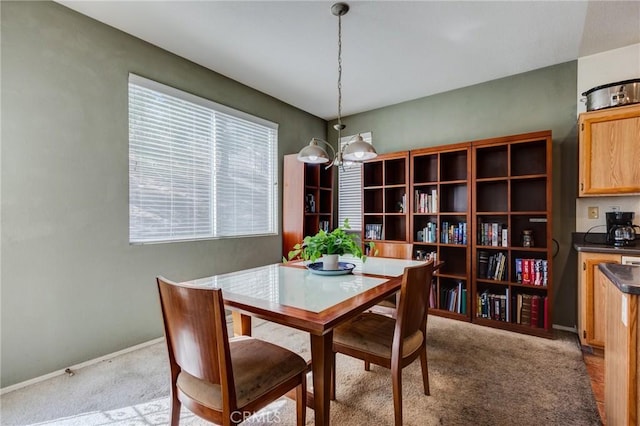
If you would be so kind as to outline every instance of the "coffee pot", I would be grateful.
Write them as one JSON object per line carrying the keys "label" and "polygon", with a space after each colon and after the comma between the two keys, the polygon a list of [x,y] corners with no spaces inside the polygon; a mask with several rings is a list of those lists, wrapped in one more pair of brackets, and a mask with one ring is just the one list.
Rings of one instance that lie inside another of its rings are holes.
{"label": "coffee pot", "polygon": [[640,226],[636,225],[620,225],[612,227],[611,231],[613,238],[614,246],[618,247],[631,246],[635,245],[636,235],[635,227],[640,229]]}

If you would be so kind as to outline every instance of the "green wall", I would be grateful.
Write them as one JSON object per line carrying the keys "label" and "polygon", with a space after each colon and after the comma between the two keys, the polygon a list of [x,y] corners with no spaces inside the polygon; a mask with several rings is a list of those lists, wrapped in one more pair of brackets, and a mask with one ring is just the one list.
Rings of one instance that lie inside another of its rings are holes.
{"label": "green wall", "polygon": [[[575,228],[575,201],[577,194],[577,138],[576,123],[577,61],[573,61],[517,75],[390,106],[347,117],[342,120],[346,126],[345,136],[361,132],[372,131],[374,145],[379,153],[383,153],[483,139],[550,129],[553,135],[553,235],[559,244],[559,250],[554,260],[554,324],[572,328],[576,325],[576,264],[575,254],[571,249],[571,233]],[[331,122],[327,127],[329,141],[338,139]]]}
{"label": "green wall", "polygon": [[[296,152],[314,136],[336,138],[332,124],[89,18],[52,2],[0,2],[1,24],[1,214],[1,388],[162,336],[162,326],[155,285],[155,275],[182,280],[280,261],[281,236],[135,246],[128,245],[128,154],[127,79],[129,71],[279,123],[279,156]],[[554,236],[561,246],[554,262],[555,324],[575,326],[575,259],[570,258],[570,233],[574,229],[577,164],[576,111],[576,61],[344,118],[348,134],[372,130],[376,148],[382,153],[532,131],[552,129],[554,137]]]}
{"label": "green wall", "polygon": [[1,2],[1,105],[2,109],[1,150],[1,388],[156,338],[163,334],[155,278],[159,274],[175,280],[184,280],[280,261],[281,235],[263,237],[133,246],[128,244],[128,154],[127,81],[129,71],[264,118],[279,124],[279,157],[297,151],[314,136],[325,137],[327,122],[53,2]]}

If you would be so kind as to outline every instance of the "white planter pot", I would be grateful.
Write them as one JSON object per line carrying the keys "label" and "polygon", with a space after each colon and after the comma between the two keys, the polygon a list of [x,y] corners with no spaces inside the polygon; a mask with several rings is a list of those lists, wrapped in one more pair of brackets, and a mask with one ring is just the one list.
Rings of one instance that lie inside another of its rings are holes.
{"label": "white planter pot", "polygon": [[322,256],[323,264],[323,269],[326,270],[338,270],[339,266],[338,261],[339,255],[335,254],[328,255],[326,254]]}

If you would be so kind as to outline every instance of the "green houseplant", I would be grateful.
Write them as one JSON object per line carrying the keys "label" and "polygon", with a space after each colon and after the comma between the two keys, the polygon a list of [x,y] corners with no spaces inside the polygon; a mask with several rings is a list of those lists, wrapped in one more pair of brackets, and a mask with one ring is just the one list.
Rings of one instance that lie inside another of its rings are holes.
{"label": "green houseplant", "polygon": [[[339,255],[350,254],[365,261],[367,260],[360,244],[358,235],[346,232],[350,227],[347,219],[345,219],[343,226],[337,228],[330,232],[321,230],[316,234],[312,236],[306,236],[301,243],[297,243],[294,247],[288,254],[288,259],[291,260],[298,258],[313,262],[325,255]],[[367,244],[372,250],[376,247],[373,242]]]}

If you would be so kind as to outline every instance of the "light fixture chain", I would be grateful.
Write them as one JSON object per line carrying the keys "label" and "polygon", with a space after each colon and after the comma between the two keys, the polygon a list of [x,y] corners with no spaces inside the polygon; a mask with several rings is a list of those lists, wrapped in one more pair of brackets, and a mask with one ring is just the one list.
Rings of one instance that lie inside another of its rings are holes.
{"label": "light fixture chain", "polygon": [[342,87],[341,83],[342,73],[342,58],[341,60],[342,46],[341,36],[342,34],[341,15],[338,15],[338,79],[337,83],[338,91],[338,125],[342,124],[341,121],[341,114],[342,92]]}

